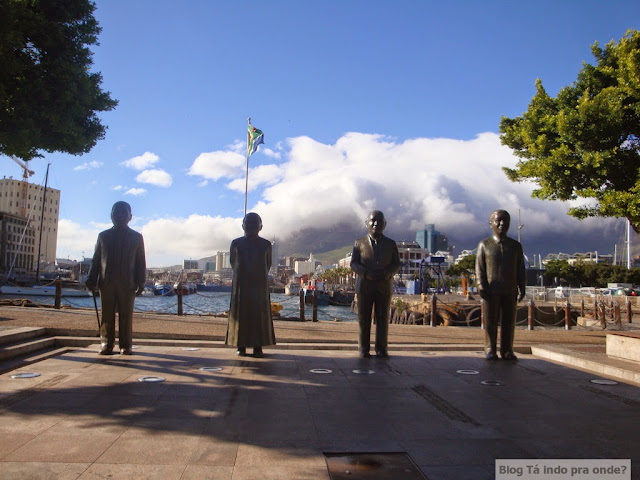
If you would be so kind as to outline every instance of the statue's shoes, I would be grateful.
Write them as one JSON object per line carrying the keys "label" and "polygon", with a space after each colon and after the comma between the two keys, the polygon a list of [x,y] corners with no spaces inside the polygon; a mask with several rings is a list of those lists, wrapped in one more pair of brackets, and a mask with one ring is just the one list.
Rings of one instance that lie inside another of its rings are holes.
{"label": "statue's shoes", "polygon": [[491,360],[489,361],[498,360],[498,358],[497,354],[493,352],[490,352],[486,354],[486,360]]}
{"label": "statue's shoes", "polygon": [[120,354],[123,355],[132,355],[132,349],[130,348],[121,348],[120,350]]}
{"label": "statue's shoes", "polygon": [[517,360],[517,356],[512,352],[508,352],[502,355],[502,359],[505,360],[513,361]]}
{"label": "statue's shoes", "polygon": [[262,347],[254,347],[253,350],[253,356],[258,358],[263,357],[263,352]]}
{"label": "statue's shoes", "polygon": [[239,356],[246,356],[246,348],[244,347],[238,347],[236,354]]}
{"label": "statue's shoes", "polygon": [[113,353],[113,349],[105,346],[104,346],[100,349],[99,354],[100,355],[110,355]]}

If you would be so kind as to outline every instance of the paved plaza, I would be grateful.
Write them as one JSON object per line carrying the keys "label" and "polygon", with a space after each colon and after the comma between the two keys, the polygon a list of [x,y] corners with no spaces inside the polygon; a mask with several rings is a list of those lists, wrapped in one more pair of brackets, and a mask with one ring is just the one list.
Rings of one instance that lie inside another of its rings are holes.
{"label": "paved plaza", "polygon": [[[185,345],[137,345],[133,356],[97,356],[99,345],[70,349],[62,354],[0,375],[0,479],[85,479],[116,478],[196,480],[290,479],[308,480],[338,478],[403,478],[399,474],[383,476],[384,464],[352,465],[330,475],[326,461],[333,454],[360,453],[405,453],[428,480],[494,479],[495,459],[587,459],[610,458],[632,459],[633,478],[640,478],[640,388],[630,383],[604,384],[591,382],[605,377],[558,364],[531,354],[519,354],[519,362],[487,362],[477,349],[432,349],[427,346],[392,346],[390,360],[358,359],[355,349],[341,349],[328,344],[311,348],[301,343],[265,348],[265,358],[237,357],[234,349],[221,346],[199,347]],[[40,373],[34,378],[11,378],[18,373]]]}

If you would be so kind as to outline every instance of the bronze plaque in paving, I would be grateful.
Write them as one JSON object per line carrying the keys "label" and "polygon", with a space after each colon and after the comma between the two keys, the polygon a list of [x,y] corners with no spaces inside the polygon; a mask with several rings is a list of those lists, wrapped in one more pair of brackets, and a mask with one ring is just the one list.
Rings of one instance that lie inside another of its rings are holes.
{"label": "bronze plaque in paving", "polygon": [[329,473],[331,480],[428,480],[417,467],[406,453],[325,453]]}

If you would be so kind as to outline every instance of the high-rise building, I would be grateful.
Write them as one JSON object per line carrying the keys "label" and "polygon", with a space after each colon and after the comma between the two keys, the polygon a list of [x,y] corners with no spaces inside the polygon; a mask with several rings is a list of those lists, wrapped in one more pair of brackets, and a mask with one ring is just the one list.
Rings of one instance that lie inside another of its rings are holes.
{"label": "high-rise building", "polygon": [[27,223],[25,218],[7,213],[0,212],[0,271],[15,274],[22,274],[33,271],[34,262],[37,252],[35,249],[35,243],[36,239],[34,230],[30,227],[26,227]]}
{"label": "high-rise building", "polygon": [[429,253],[433,254],[438,251],[448,251],[448,241],[445,235],[435,229],[435,224],[426,224],[424,229],[416,231],[416,241],[420,246],[422,248],[428,250]]}
{"label": "high-rise building", "polygon": [[28,226],[34,230],[35,234],[34,257],[34,264],[29,270],[37,270],[37,256],[39,251],[41,264],[55,264],[57,243],[60,196],[61,191],[47,186],[47,190],[42,186],[9,178],[2,178],[0,182],[0,211],[16,216],[25,218],[28,222]]}

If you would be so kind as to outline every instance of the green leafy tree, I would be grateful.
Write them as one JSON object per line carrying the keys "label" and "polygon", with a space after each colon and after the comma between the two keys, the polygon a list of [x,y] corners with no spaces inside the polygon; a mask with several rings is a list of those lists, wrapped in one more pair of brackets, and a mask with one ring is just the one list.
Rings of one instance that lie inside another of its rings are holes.
{"label": "green leafy tree", "polygon": [[28,160],[41,155],[40,151],[80,154],[88,152],[106,134],[97,112],[109,111],[117,105],[108,92],[101,91],[102,78],[100,73],[90,72],[92,56],[89,46],[98,44],[97,38],[101,30],[94,16],[95,4],[88,0],[0,0],[0,153]]}
{"label": "green leafy tree", "polygon": [[532,181],[538,185],[532,195],[538,198],[552,200],[574,200],[580,198],[587,200],[582,204],[569,209],[569,214],[581,219],[592,216],[610,217],[627,217],[636,232],[640,231],[640,31],[631,30],[617,43],[612,41],[602,48],[596,42],[591,48],[597,64],[584,64],[573,84],[560,90],[555,99],[547,94],[539,78],[536,82],[536,93],[524,114],[515,118],[502,117],[500,124],[501,142],[509,146],[520,159],[515,168],[502,168],[512,181]]}
{"label": "green leafy tree", "polygon": [[475,267],[476,255],[468,255],[461,259],[458,263],[451,266],[449,268],[447,271],[447,275],[452,276],[463,276],[469,279],[475,274]]}

